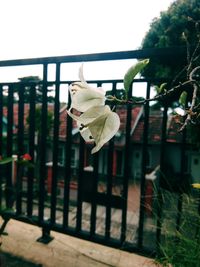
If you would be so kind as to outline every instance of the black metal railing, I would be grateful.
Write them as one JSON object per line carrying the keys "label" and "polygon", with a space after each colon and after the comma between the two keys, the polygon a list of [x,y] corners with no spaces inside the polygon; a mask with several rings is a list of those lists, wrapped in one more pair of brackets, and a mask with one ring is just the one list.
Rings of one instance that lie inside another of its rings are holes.
{"label": "black metal railing", "polygon": [[[42,228],[42,237],[38,240],[45,242],[51,240],[49,231],[53,230],[110,246],[143,253],[147,252],[152,253],[156,251],[157,245],[161,242],[162,228],[161,220],[162,216],[162,201],[160,189],[157,190],[157,196],[158,208],[150,207],[156,213],[149,217],[146,213],[146,189],[147,155],[151,141],[148,137],[151,129],[150,116],[150,107],[148,103],[144,103],[143,125],[140,142],[134,141],[131,134],[134,107],[130,103],[122,107],[125,111],[125,125],[123,129],[124,141],[120,146],[114,137],[99,153],[94,155],[92,159],[92,171],[88,172],[84,170],[88,145],[78,135],[72,134],[74,125],[71,118],[65,113],[66,124],[63,124],[60,112],[61,106],[59,93],[61,85],[66,85],[66,94],[69,94],[67,87],[72,81],[60,81],[60,67],[65,63],[127,59],[134,59],[177,56],[183,55],[184,49],[151,49],[145,50],[71,56],[31,59],[0,61],[0,67],[4,67],[42,65],[43,70],[42,81],[38,83],[32,82],[28,83],[4,82],[0,83],[0,119],[6,118],[6,133],[0,124],[0,154],[4,157],[9,157],[16,153],[19,159],[25,152],[30,154],[34,168],[24,167],[14,182],[10,164],[6,166],[1,165],[0,195],[1,211],[2,216],[20,220],[37,225]],[[161,170],[165,161],[165,151],[167,144],[167,106],[161,118],[161,138],[156,145],[157,157],[152,169],[160,164]],[[114,193],[114,178],[115,152],[116,146],[124,152],[124,164],[120,187],[116,186],[117,194]],[[65,127],[65,139],[62,144],[65,150],[64,176],[59,177],[58,148],[61,142],[60,131],[61,127]],[[140,165],[140,180],[133,180],[134,163],[133,152],[139,149],[141,158]],[[77,150],[78,167],[77,176],[73,177],[71,165],[72,148]],[[116,85],[123,80],[96,80],[88,82],[100,85],[107,83],[112,85],[112,95],[116,93]],[[149,99],[152,81],[141,78],[134,80],[133,85],[141,82],[146,84],[146,97]],[[48,70],[49,64],[55,64],[56,70],[55,81],[48,81]],[[53,103],[48,103],[48,89],[51,85],[55,87]],[[37,102],[36,92],[38,85],[42,86],[42,102]],[[181,167],[184,163],[183,157],[186,147],[181,144]],[[100,168],[101,164],[107,170],[101,182]],[[181,198],[179,195],[178,210],[178,217],[181,212]],[[36,119],[38,105],[41,109],[40,118]],[[64,192],[62,197],[58,197],[58,192],[61,188]],[[48,119],[50,110],[53,114],[51,123]],[[50,157],[51,167],[48,170],[47,163]],[[29,100],[24,98],[28,88]],[[116,112],[120,112],[120,107],[116,107]],[[70,97],[67,105],[69,109],[70,103]],[[63,183],[62,189],[60,185],[61,179]],[[49,122],[52,126],[49,131]],[[18,172],[22,166],[18,166]],[[183,166],[180,172],[183,174]],[[154,223],[156,217],[158,223]],[[181,223],[177,218],[177,224]]]}

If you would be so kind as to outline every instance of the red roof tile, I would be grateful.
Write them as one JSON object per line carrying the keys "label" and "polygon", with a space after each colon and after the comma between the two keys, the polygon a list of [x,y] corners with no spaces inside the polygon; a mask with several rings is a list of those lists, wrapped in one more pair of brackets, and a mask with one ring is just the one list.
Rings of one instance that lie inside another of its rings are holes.
{"label": "red roof tile", "polygon": [[[144,120],[143,111],[142,107],[133,107],[131,115],[132,119],[131,122],[132,142],[137,143],[142,143],[143,139],[144,125]],[[159,143],[161,140],[161,134],[162,128],[161,130],[162,120],[162,113],[159,111],[150,113],[149,120],[148,139],[148,143]],[[169,117],[167,136],[167,141],[173,143],[181,141],[181,134],[178,133],[180,126],[177,121],[176,117]],[[60,111],[59,135],[60,139],[64,140],[66,139],[67,119],[67,108],[65,105]],[[125,106],[118,106],[116,111],[120,118],[120,126],[119,133],[120,131],[120,136],[124,136],[125,132],[126,126],[127,111]],[[18,123],[18,105],[14,103],[13,112],[13,121],[17,129]],[[30,108],[29,104],[24,104],[24,125],[26,125],[26,121],[29,114],[29,108]],[[48,110],[53,113],[54,109],[53,103],[48,105]],[[3,111],[4,116],[7,117],[7,108],[4,106]],[[73,119],[72,124],[74,129],[78,127],[76,123]],[[122,145],[123,145],[124,139],[115,141]]]}

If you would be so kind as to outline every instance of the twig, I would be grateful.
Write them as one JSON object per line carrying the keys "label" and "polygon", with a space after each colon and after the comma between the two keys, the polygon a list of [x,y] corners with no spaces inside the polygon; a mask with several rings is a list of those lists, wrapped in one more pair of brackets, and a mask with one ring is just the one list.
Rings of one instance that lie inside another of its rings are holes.
{"label": "twig", "polygon": [[[196,102],[198,89],[199,89],[196,81],[194,82],[193,83],[193,89],[194,87],[193,92],[192,101],[190,109],[189,108],[188,113],[184,123],[180,129],[180,131],[183,131],[191,120],[192,119],[192,115],[194,111],[195,105]],[[191,71],[191,72],[189,76],[189,80],[191,81],[195,81],[193,79],[193,75],[194,75],[196,71],[200,70],[200,66],[199,66],[195,68]]]}
{"label": "twig", "polygon": [[182,83],[178,83],[180,84],[163,93],[155,96],[155,97],[138,101],[137,100],[125,99],[120,99],[115,96],[109,95],[105,98],[109,101],[114,101],[118,103],[119,104],[140,104],[138,105],[146,104],[148,102],[157,101],[165,99],[167,97],[168,97],[174,93],[179,89],[184,86],[185,86],[189,84],[195,84],[196,82],[196,80],[190,79],[192,80],[188,80]]}
{"label": "twig", "polygon": [[161,100],[167,97],[169,97],[169,95],[171,95],[177,91],[177,90],[186,85],[196,82],[195,80],[190,80],[186,81],[182,83],[181,83],[178,85],[163,93],[164,94],[157,95],[153,98],[147,99],[140,101],[134,101],[138,104],[144,104],[148,102],[154,101]]}

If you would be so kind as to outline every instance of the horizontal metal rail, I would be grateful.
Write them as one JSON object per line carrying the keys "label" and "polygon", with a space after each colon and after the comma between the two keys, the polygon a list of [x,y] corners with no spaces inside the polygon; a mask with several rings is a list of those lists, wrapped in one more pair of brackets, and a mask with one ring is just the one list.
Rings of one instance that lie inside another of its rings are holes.
{"label": "horizontal metal rail", "polygon": [[90,61],[102,61],[117,60],[134,59],[132,58],[138,59],[151,58],[160,57],[164,57],[166,58],[170,56],[180,57],[182,55],[186,53],[186,48],[184,47],[176,47],[172,48],[165,48],[151,49],[135,50],[115,52],[98,53],[90,54],[71,55],[55,57],[50,57],[36,58],[26,59],[6,60],[0,61],[0,67],[24,65],[34,65],[45,64],[62,63],[66,63]]}

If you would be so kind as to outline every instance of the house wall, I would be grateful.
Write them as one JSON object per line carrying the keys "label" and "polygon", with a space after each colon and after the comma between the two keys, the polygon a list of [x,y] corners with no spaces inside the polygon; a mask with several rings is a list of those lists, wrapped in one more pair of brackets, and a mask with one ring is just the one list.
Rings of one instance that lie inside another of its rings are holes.
{"label": "house wall", "polygon": [[189,154],[188,157],[189,172],[191,173],[192,178],[192,182],[195,183],[200,183],[200,152],[193,152]]}
{"label": "house wall", "polygon": [[165,158],[164,162],[172,168],[175,173],[177,173],[181,172],[181,149],[180,145],[172,143],[168,143],[165,148],[165,153],[164,158]]}
{"label": "house wall", "polygon": [[[132,182],[141,180],[142,170],[142,144],[133,144],[131,149],[130,162],[130,172],[129,181]],[[164,156],[165,166],[169,166],[169,168],[173,170],[174,173],[181,173],[180,165],[181,167],[181,148],[179,144],[171,143],[167,143],[165,148],[165,152]],[[160,163],[160,144],[152,144],[148,146],[148,153],[146,171],[148,173],[152,172]],[[200,181],[200,176],[198,173],[200,166],[200,155],[193,152],[189,152],[191,153],[187,153],[187,159],[185,163],[186,172],[190,172],[197,182],[199,178]],[[104,180],[107,173],[108,167],[107,156],[108,158],[108,151],[106,146],[100,150],[99,155],[99,180]],[[73,150],[74,150],[72,162],[72,174],[76,176],[78,166],[79,158],[79,145],[73,145]],[[113,159],[115,162],[113,165],[113,176],[118,175],[116,172],[116,156],[115,154]],[[49,148],[48,159],[51,160],[52,155],[50,147]],[[59,179],[63,179],[64,173],[59,171]],[[122,171],[121,175],[123,176],[123,168],[124,162],[121,162],[122,167]],[[88,159],[85,163],[90,162]],[[117,163],[119,166],[120,162],[118,161]],[[85,167],[88,167],[86,163]],[[91,148],[89,148],[90,153]],[[123,146],[121,149],[123,150]]]}
{"label": "house wall", "polygon": [[[133,145],[131,156],[131,175],[133,180],[137,180],[141,179],[142,161],[142,145],[140,144],[137,144]],[[146,168],[147,172],[150,172],[160,164],[160,147],[157,145],[151,145],[148,147],[147,164]]]}
{"label": "house wall", "polygon": [[131,171],[131,177],[132,179],[130,180],[134,181],[139,180],[141,176],[141,167],[142,157],[142,153],[141,146],[136,145],[132,147],[131,152],[131,165],[130,163]]}
{"label": "house wall", "polygon": [[157,145],[152,145],[149,147],[150,159],[150,166],[148,166],[152,169],[155,169],[160,163],[160,146],[156,144]]}

